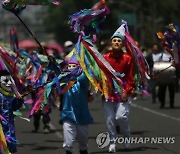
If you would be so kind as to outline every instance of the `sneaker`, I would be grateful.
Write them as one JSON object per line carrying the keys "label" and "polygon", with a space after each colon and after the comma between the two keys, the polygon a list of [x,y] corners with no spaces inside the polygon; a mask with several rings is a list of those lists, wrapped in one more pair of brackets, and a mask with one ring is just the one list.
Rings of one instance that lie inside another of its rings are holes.
{"label": "sneaker", "polygon": [[50,126],[49,125],[45,125],[43,131],[43,133],[50,133]]}
{"label": "sneaker", "polygon": [[137,97],[133,97],[133,99],[134,101],[138,99]]}
{"label": "sneaker", "polygon": [[109,153],[115,153],[116,151],[116,144],[114,143],[112,144],[110,144],[109,149]]}
{"label": "sneaker", "polygon": [[45,129],[44,128],[43,133],[46,134],[50,133],[50,130],[49,129]]}

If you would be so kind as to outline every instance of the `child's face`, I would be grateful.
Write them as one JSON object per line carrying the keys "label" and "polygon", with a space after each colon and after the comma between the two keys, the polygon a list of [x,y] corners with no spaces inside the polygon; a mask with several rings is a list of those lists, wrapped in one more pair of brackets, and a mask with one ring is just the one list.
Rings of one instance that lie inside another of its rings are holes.
{"label": "child's face", "polygon": [[114,37],[111,41],[111,45],[114,51],[115,50],[119,50],[123,47],[123,43],[122,39],[118,37]]}
{"label": "child's face", "polygon": [[11,85],[12,83],[10,79],[10,75],[5,75],[7,76],[0,76],[0,85],[3,90],[4,88],[4,90],[9,92],[10,90],[11,92]]}
{"label": "child's face", "polygon": [[75,64],[68,64],[67,69],[70,70],[76,68],[78,66]]}
{"label": "child's face", "polygon": [[73,71],[77,66],[77,64],[70,64],[72,63],[68,64],[65,68],[66,71]]}

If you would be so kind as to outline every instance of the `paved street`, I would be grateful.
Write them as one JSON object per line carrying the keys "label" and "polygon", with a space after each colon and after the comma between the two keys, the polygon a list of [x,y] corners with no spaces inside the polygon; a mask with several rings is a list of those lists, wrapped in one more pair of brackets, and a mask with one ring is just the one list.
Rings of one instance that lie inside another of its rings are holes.
{"label": "paved street", "polygon": [[[166,100],[166,109],[159,109],[160,103],[152,104],[150,98],[151,97],[138,98],[138,100],[133,101],[130,113],[129,119],[129,123],[131,127],[132,137],[137,139],[159,139],[157,143],[148,141],[146,143],[141,140],[138,140],[138,143],[132,143],[130,151],[125,151],[122,144],[117,144],[118,149],[117,153],[144,154],[180,154],[180,146],[179,148],[180,140],[180,93],[176,93],[175,108],[171,109],[169,108],[168,97]],[[33,128],[32,124],[32,120],[28,122],[17,117],[16,122],[17,137],[19,142],[17,154],[64,154],[64,151],[62,147],[63,142],[62,125],[58,124],[59,117],[59,113],[58,109],[53,109],[51,115],[51,126],[52,132],[48,134],[43,134],[42,129],[42,123],[39,133],[33,133],[31,132]],[[96,140],[96,136],[101,133],[106,132],[106,130],[103,117],[102,104],[100,97],[95,97],[94,101],[89,104],[91,112],[94,118],[94,124],[89,126],[89,154],[104,154],[108,153],[108,147],[101,149],[97,147]],[[75,150],[74,154],[78,154],[77,142],[75,145]],[[170,143],[163,143],[165,138],[173,142]],[[24,116],[27,116],[27,111],[23,111]],[[121,135],[118,136],[121,137]]]}

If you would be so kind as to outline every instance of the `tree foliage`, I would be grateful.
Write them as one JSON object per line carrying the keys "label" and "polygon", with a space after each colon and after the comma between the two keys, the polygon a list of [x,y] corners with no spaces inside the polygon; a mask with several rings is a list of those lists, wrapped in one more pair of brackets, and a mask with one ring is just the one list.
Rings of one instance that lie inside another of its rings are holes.
{"label": "tree foliage", "polygon": [[49,8],[48,12],[48,16],[46,17],[44,22],[46,27],[47,31],[54,34],[56,40],[62,43],[67,40],[71,40],[75,41],[77,37],[77,34],[72,33],[68,24],[69,16],[76,12],[81,10],[85,8],[89,8],[94,4],[91,0],[90,2],[86,0],[64,0],[61,6],[60,7],[52,6]]}
{"label": "tree foliage", "polygon": [[[180,7],[180,0],[160,0],[156,1],[150,0],[143,0],[139,1],[133,0],[106,0],[111,12],[108,16],[104,24],[103,30],[101,34],[101,39],[108,39],[118,27],[120,23],[119,15],[127,13],[135,13],[136,17],[136,24],[129,27],[131,33],[136,40],[142,45],[149,46],[156,41],[156,32],[162,31],[164,27],[170,23],[180,24],[180,19],[179,21],[180,13],[179,9]],[[56,40],[62,43],[67,40],[71,40],[76,41],[78,35],[71,32],[68,24],[68,20],[70,15],[82,9],[87,9],[92,7],[92,5],[99,1],[96,0],[64,0],[59,8],[54,6],[49,8],[48,15],[44,22],[46,27],[47,31],[54,34]]]}

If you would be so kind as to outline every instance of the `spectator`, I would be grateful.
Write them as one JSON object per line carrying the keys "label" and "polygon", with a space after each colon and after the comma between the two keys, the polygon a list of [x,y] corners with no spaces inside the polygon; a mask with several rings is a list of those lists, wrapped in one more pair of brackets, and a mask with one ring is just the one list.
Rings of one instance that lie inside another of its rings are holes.
{"label": "spectator", "polygon": [[69,40],[65,42],[64,45],[64,53],[65,55],[64,56],[68,55],[72,50],[74,46],[73,42]]}
{"label": "spectator", "polygon": [[146,58],[147,61],[149,65],[150,69],[151,80],[150,80],[148,88],[150,90],[152,99],[152,103],[156,103],[156,99],[157,95],[156,86],[157,86],[155,77],[153,75],[153,70],[154,62],[160,61],[161,56],[158,44],[153,44],[151,51],[152,52],[148,54]]}
{"label": "spectator", "polygon": [[[169,94],[170,104],[170,108],[174,108],[175,89],[175,88],[176,70],[174,66],[171,65],[173,64],[171,55],[168,52],[164,51],[162,52],[161,53],[161,57],[158,63],[156,62],[155,61],[154,67],[154,71],[156,74],[156,69],[158,69],[158,71],[156,75],[155,76],[157,75],[156,82],[157,83],[159,87],[158,92],[158,97],[161,104],[160,107],[161,109],[165,107],[165,104],[166,90],[168,86]],[[160,67],[157,67],[158,66]]]}

